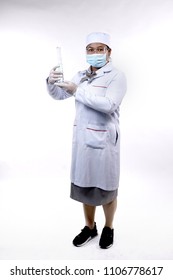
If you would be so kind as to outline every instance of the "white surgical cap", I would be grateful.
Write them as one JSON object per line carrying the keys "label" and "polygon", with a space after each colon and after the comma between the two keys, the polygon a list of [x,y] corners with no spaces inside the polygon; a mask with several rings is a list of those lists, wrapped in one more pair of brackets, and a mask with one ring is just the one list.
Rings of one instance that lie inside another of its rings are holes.
{"label": "white surgical cap", "polygon": [[86,41],[86,46],[92,43],[102,43],[108,46],[109,48],[110,46],[110,35],[106,33],[98,32],[94,32],[92,33],[91,33],[87,36]]}

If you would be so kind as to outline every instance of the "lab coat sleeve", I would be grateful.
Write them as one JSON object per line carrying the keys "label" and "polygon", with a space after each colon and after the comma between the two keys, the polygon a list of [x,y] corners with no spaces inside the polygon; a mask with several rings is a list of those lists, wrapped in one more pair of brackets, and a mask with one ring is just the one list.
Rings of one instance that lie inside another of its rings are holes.
{"label": "lab coat sleeve", "polygon": [[105,96],[100,96],[92,93],[91,87],[88,88],[90,89],[83,89],[79,87],[78,88],[75,94],[75,96],[76,100],[93,109],[104,113],[110,114],[114,112],[119,106],[126,92],[126,80],[125,75],[121,72],[119,72],[111,81],[108,86],[106,92]]}
{"label": "lab coat sleeve", "polygon": [[52,84],[48,84],[48,82],[46,79],[47,84],[47,88],[48,92],[52,98],[59,100],[61,100],[71,97],[72,95],[67,92],[63,89],[59,87],[56,85]]}

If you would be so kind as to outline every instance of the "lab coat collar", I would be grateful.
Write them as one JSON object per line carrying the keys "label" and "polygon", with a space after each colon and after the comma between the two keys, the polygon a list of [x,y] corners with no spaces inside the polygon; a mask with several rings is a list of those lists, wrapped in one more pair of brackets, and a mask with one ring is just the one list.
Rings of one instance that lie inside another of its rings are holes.
{"label": "lab coat collar", "polygon": [[90,67],[89,69],[84,71],[83,73],[82,71],[82,77],[80,81],[80,83],[85,82],[83,81],[88,81],[90,84],[95,77],[97,75],[96,72],[92,72]]}
{"label": "lab coat collar", "polygon": [[96,71],[97,76],[100,75],[98,76],[103,75],[105,74],[103,73],[111,72],[113,68],[113,66],[111,62],[108,62],[106,65]]}
{"label": "lab coat collar", "polygon": [[84,82],[84,81],[88,80],[89,84],[90,83],[95,79],[99,77],[104,76],[104,74],[112,71],[113,70],[113,66],[111,62],[108,62],[106,65],[99,69],[95,72],[92,72],[91,67],[87,68],[89,69],[81,72],[82,76],[81,80],[80,81],[80,82]]}

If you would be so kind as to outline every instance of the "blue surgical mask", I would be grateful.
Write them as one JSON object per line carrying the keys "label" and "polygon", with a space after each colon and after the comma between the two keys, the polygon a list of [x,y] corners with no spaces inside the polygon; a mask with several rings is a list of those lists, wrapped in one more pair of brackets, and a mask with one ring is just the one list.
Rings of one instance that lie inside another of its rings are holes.
{"label": "blue surgical mask", "polygon": [[104,54],[87,54],[86,56],[86,60],[90,65],[94,67],[99,68],[103,67],[106,63],[106,53]]}

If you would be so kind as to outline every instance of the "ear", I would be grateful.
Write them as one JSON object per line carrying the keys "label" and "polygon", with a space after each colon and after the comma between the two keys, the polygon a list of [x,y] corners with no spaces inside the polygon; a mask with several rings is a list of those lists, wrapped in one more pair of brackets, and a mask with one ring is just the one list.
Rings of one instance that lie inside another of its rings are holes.
{"label": "ear", "polygon": [[107,58],[110,63],[111,60],[111,51],[112,51],[109,47],[108,51],[108,55]]}
{"label": "ear", "polygon": [[109,56],[111,55],[111,51],[113,51],[109,48],[108,50]]}
{"label": "ear", "polygon": [[108,52],[108,59],[110,62],[111,51],[112,51],[109,47]]}

